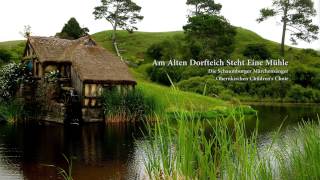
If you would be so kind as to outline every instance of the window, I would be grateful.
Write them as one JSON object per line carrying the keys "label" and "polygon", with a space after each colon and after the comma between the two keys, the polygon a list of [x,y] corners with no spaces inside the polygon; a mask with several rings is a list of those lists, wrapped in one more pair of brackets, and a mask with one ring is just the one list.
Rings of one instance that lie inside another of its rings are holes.
{"label": "window", "polygon": [[85,84],[84,89],[84,96],[85,94],[84,105],[87,106],[94,107],[100,104],[99,102],[98,104],[98,97],[102,95],[103,89],[102,85],[98,84]]}

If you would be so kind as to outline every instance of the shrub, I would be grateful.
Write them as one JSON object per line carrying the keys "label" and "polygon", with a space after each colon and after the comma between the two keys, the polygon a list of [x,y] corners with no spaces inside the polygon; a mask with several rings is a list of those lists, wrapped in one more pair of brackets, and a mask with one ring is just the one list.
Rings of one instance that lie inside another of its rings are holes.
{"label": "shrub", "polygon": [[254,58],[264,60],[271,58],[271,54],[267,48],[265,44],[248,44],[245,48],[244,52],[243,50],[243,55],[246,57],[250,58]]}
{"label": "shrub", "polygon": [[320,57],[320,56],[319,52],[313,49],[309,49],[311,48],[307,49],[303,49],[302,52],[308,54],[309,54],[316,57]]}
{"label": "shrub", "polygon": [[292,100],[296,102],[316,102],[316,103],[320,102],[320,91],[315,89],[309,88],[303,88],[302,86],[298,85],[293,85],[289,91],[287,97]]}
{"label": "shrub", "polygon": [[[147,69],[147,72],[149,76],[152,81],[157,82],[164,85],[169,86],[173,84],[171,82],[178,82],[181,80],[182,74],[184,68],[182,67],[149,67],[151,68]],[[169,76],[171,79],[171,81],[170,82]]]}
{"label": "shrub", "polygon": [[221,82],[217,81],[216,81],[209,76],[205,76],[207,77],[194,77],[187,80],[184,80],[180,82],[177,84],[180,89],[184,91],[188,91],[193,92],[200,94],[207,95],[213,97],[217,97],[222,92],[224,88]]}
{"label": "shrub", "polygon": [[147,52],[146,52],[149,57],[153,59],[167,61],[173,59],[177,59],[181,58],[180,55],[180,51],[181,45],[179,39],[177,36],[178,40],[167,39],[162,41],[161,42],[152,44],[147,50]]}
{"label": "shrub", "polygon": [[16,100],[11,100],[6,102],[2,102],[0,105],[0,114],[5,117],[6,120],[11,123],[17,122],[17,120],[23,116],[25,112],[24,110],[24,106],[23,102]]}
{"label": "shrub", "polygon": [[0,100],[2,101],[11,99],[14,95],[17,89],[22,76],[22,70],[18,64],[12,63],[2,67],[0,70]]}
{"label": "shrub", "polygon": [[303,66],[299,66],[295,67],[290,70],[293,82],[302,86],[305,87],[312,85],[317,86],[317,82],[315,82],[320,80],[318,79],[317,78],[317,74],[319,74],[319,72],[311,68]]}
{"label": "shrub", "polygon": [[0,61],[4,63],[7,63],[11,60],[12,56],[11,54],[8,50],[4,49],[0,49]]}

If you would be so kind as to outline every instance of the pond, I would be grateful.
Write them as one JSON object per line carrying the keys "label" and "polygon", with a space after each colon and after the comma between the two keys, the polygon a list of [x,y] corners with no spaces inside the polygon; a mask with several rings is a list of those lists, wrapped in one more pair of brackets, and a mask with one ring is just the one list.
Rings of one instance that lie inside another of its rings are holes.
{"label": "pond", "polygon": [[[107,125],[97,124],[85,125],[81,127],[66,127],[59,125],[50,124],[28,123],[29,124],[9,125],[0,125],[0,179],[29,179],[33,180],[54,179],[63,179],[57,175],[57,167],[67,168],[67,164],[63,156],[72,157],[73,169],[73,176],[75,180],[130,179],[143,179],[143,157],[142,148],[136,145],[135,141],[144,141],[141,125]],[[253,107],[259,111],[259,124],[261,135],[261,143],[267,143],[266,137],[268,133],[277,129],[285,118],[284,127],[293,128],[302,118],[307,120],[309,118],[316,119],[318,112],[320,115],[320,108],[315,105],[284,105],[280,106],[254,105]]]}

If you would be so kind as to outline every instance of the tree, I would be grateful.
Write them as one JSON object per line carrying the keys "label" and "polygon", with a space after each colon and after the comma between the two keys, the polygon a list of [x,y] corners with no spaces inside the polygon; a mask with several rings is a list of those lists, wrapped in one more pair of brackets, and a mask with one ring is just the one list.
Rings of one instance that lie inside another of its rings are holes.
{"label": "tree", "polygon": [[218,15],[222,7],[221,4],[217,4],[214,0],[187,0],[186,4],[194,7],[192,12],[188,19],[188,24],[183,27],[184,31],[186,35],[186,40],[189,51],[189,55],[192,58],[202,59],[209,58],[223,58],[228,57],[233,50],[234,39],[236,32],[234,27],[230,25],[228,21],[222,16]]}
{"label": "tree", "polygon": [[105,19],[112,25],[113,29],[113,31],[112,40],[114,44],[116,41],[116,31],[118,27],[122,29],[124,29],[130,32],[132,32],[138,28],[134,26],[138,21],[139,21],[143,19],[144,17],[139,14],[142,8],[135,3],[130,0],[101,0],[101,5],[94,8],[94,12],[93,13],[95,17],[95,19]]}
{"label": "tree", "polygon": [[235,28],[231,25],[228,22],[224,17],[216,15],[198,15],[193,17],[189,17],[188,24],[183,27],[184,31],[186,35],[187,44],[189,45],[190,54],[192,58],[204,59],[209,58],[225,58],[229,56],[233,51],[234,38],[236,34]]}
{"label": "tree", "polygon": [[57,36],[64,39],[77,39],[84,36],[88,35],[89,29],[87,28],[81,28],[77,20],[73,17],[64,25],[64,26],[61,32],[56,34],[56,36]]}
{"label": "tree", "polygon": [[213,1],[215,0],[187,0],[187,3],[185,4],[189,5],[194,6],[194,10],[192,12],[193,15],[206,14],[218,14],[220,11],[222,7],[222,5],[221,4],[217,4]]}
{"label": "tree", "polygon": [[289,31],[291,36],[290,40],[291,40],[293,44],[297,44],[297,40],[302,40],[308,42],[318,39],[317,35],[319,32],[319,27],[313,24],[312,19],[316,14],[316,10],[314,8],[314,4],[312,0],[273,0],[273,4],[271,8],[264,8],[260,10],[261,16],[257,20],[259,23],[264,21],[270,17],[279,16],[281,17],[281,22],[283,26],[282,30],[281,51],[281,55],[284,56],[285,43],[286,35],[287,31]]}
{"label": "tree", "polygon": [[31,34],[31,26],[29,25],[25,25],[23,31],[19,33],[25,38],[28,38]]}

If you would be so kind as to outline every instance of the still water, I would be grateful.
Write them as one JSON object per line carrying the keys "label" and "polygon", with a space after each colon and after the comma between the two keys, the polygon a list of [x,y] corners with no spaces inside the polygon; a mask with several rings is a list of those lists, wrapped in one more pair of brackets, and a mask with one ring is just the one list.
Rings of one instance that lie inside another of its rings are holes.
{"label": "still water", "polygon": [[[141,125],[109,125],[107,126],[99,124],[85,125],[81,127],[65,127],[60,125],[31,123],[12,126],[10,125],[0,125],[0,180],[21,179],[39,180],[50,179],[63,179],[57,175],[57,167],[61,167],[67,170],[67,164],[63,157],[63,153],[68,157],[72,157],[73,167],[73,176],[75,180],[137,179],[144,179],[143,170],[143,157],[142,148],[136,145],[135,141],[144,141],[142,133]],[[285,118],[284,128],[293,128],[302,119],[307,120],[311,118],[316,119],[317,114],[320,113],[320,108],[315,105],[308,106],[304,105],[294,106],[289,105],[283,106],[270,106],[257,105],[252,106],[259,111],[260,131],[262,135],[277,129]]]}

